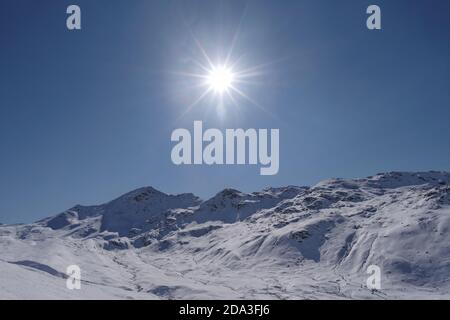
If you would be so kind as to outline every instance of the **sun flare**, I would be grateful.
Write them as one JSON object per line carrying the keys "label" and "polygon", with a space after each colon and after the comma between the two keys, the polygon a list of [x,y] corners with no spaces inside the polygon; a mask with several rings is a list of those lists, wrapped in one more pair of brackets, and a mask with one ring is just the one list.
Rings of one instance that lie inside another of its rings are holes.
{"label": "sun flare", "polygon": [[222,94],[228,91],[232,86],[234,78],[234,74],[230,69],[225,66],[221,66],[217,67],[213,67],[209,72],[207,79],[207,83],[212,91],[218,94]]}
{"label": "sun flare", "polygon": [[190,71],[176,72],[174,73],[191,79],[193,83],[188,87],[195,94],[193,101],[184,110],[180,118],[186,114],[196,106],[202,103],[206,100],[210,103],[215,104],[219,114],[223,114],[228,107],[232,105],[238,108],[246,104],[250,104],[264,110],[262,106],[246,93],[250,86],[256,86],[262,84],[261,80],[267,71],[265,70],[270,63],[249,65],[249,60],[246,54],[242,53],[234,53],[235,46],[240,32],[238,28],[227,52],[219,52],[214,59],[207,52],[205,48],[195,36],[191,30],[190,33],[194,43],[198,49],[193,51],[200,54],[199,56],[190,56],[189,59],[192,63],[188,66]]}

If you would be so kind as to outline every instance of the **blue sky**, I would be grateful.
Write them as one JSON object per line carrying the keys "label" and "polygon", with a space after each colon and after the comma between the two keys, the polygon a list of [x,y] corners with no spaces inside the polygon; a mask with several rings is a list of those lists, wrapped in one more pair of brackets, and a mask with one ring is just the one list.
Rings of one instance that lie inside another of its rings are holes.
{"label": "blue sky", "polygon": [[[445,0],[424,1],[304,0],[286,1],[137,1],[48,1],[6,0],[0,2],[0,195],[0,223],[27,222],[58,213],[76,204],[99,204],[136,188],[149,185],[168,193],[194,192],[205,199],[227,186],[254,192],[267,186],[310,185],[329,177],[361,177],[385,171],[450,170],[450,87],[450,19],[450,3]],[[192,128],[193,120],[203,120],[205,128],[280,128],[280,170],[277,176],[259,176],[259,166],[173,166],[170,157],[171,148],[170,133],[177,128]],[[215,62],[229,52],[236,29],[240,29],[233,51],[233,59],[238,59],[240,68],[260,67],[258,76],[241,88],[256,104],[241,98],[218,115],[215,102],[209,97],[185,112],[199,94],[195,80],[179,73],[189,72],[202,56],[193,38],[197,39]],[[82,9],[82,31],[68,31],[65,25],[66,7],[77,3]],[[366,7],[377,3],[382,9],[382,31],[370,31],[365,27]]]}

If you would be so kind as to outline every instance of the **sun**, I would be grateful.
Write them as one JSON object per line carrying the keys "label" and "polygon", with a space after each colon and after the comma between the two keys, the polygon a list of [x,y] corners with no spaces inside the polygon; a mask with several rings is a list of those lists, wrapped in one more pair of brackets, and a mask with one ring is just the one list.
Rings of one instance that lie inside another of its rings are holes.
{"label": "sun", "polygon": [[222,94],[229,91],[232,87],[235,76],[230,68],[226,66],[220,66],[216,67],[212,67],[207,76],[206,81],[209,86],[210,90],[211,90],[218,94]]}
{"label": "sun", "polygon": [[238,54],[233,52],[239,35],[238,29],[227,52],[218,52],[217,56],[213,59],[207,52],[202,44],[195,36],[191,30],[190,33],[194,42],[198,49],[193,51],[201,54],[197,57],[189,56],[190,63],[188,72],[175,71],[174,73],[183,77],[187,77],[194,81],[187,88],[197,95],[194,100],[186,107],[180,117],[186,114],[196,106],[206,100],[210,103],[216,104],[216,109],[219,114],[223,114],[228,108],[228,106],[232,105],[238,108],[245,104],[249,103],[263,110],[262,106],[245,92],[252,86],[259,85],[263,83],[256,78],[266,77],[266,73],[265,69],[272,63],[267,63],[256,65],[246,65],[247,55],[243,53]]}

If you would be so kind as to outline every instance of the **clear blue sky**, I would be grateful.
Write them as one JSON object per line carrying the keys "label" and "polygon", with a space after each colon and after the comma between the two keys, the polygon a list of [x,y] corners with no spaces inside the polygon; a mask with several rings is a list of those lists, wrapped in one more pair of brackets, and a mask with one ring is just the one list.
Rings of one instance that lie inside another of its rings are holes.
{"label": "clear blue sky", "polygon": [[[450,170],[450,2],[446,0],[420,1],[345,0],[241,1],[99,1],[72,0],[64,1],[1,0],[0,5],[0,223],[27,222],[58,213],[76,204],[99,204],[136,188],[149,185],[168,193],[193,192],[205,198],[229,186],[248,192],[268,186],[309,185],[329,177],[359,177],[390,170]],[[181,127],[192,128],[193,120],[203,120],[205,126],[220,128],[280,128],[280,172],[275,177],[259,176],[259,166],[175,167],[170,158],[172,130]],[[261,105],[256,106],[242,99],[219,116],[212,102],[208,99],[183,114],[198,93],[192,80],[175,73],[188,71],[201,55],[193,40],[194,34],[212,57],[222,56],[231,46],[233,35],[241,25],[234,52],[244,67],[265,65],[255,83],[240,88]],[[66,6],[77,3],[82,9],[82,31],[71,32],[66,29]],[[382,31],[370,31],[365,27],[366,7],[377,3],[382,9]]]}

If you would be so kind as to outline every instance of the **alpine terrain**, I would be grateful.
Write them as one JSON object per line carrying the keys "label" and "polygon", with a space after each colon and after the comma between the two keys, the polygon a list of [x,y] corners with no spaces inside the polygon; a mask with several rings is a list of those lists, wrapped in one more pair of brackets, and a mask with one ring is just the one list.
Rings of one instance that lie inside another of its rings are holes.
{"label": "alpine terrain", "polygon": [[[295,187],[269,188],[250,194],[227,188],[205,202],[192,194],[169,195],[149,187],[135,190],[105,204],[92,206],[78,205],[62,213],[31,224],[0,225],[0,299],[397,299],[416,298],[435,299],[450,298],[450,174],[442,172],[405,173],[393,172],[355,180],[331,179],[310,187]],[[70,290],[66,287],[67,267],[77,264],[81,271],[81,290]],[[369,266],[378,266],[380,271],[380,289],[367,288],[367,280],[371,275]]]}

